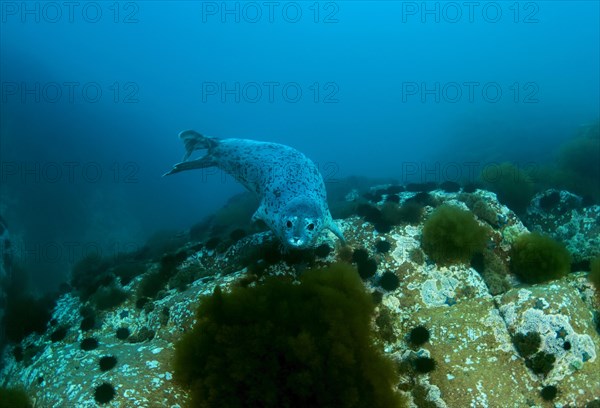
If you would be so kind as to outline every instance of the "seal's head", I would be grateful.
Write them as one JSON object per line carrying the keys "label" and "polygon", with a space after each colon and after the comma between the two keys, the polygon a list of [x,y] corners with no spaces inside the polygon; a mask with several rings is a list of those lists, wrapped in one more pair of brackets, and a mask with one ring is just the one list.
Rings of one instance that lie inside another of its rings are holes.
{"label": "seal's head", "polygon": [[304,249],[312,247],[324,227],[323,213],[318,203],[304,197],[297,197],[289,202],[282,213],[281,221],[278,233],[284,245],[289,248],[296,249]]}

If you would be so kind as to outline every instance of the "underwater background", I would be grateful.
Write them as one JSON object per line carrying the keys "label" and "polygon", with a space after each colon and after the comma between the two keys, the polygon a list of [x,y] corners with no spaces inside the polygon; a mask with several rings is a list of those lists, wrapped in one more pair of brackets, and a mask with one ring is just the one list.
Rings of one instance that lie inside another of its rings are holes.
{"label": "underwater background", "polygon": [[152,2],[84,3],[70,7],[39,3],[3,3],[0,71],[2,80],[1,129],[2,191],[0,205],[13,235],[22,239],[23,259],[40,290],[53,287],[66,278],[67,267],[88,251],[117,251],[140,244],[156,230],[183,230],[220,207],[243,187],[219,173],[190,172],[169,178],[160,178],[184,153],[176,134],[189,128],[214,137],[238,137],[284,143],[299,149],[319,165],[327,183],[350,176],[393,178],[402,181],[474,180],[486,164],[512,160],[522,166],[537,166],[553,160],[558,147],[575,133],[578,126],[597,120],[599,107],[598,2],[491,3],[470,7],[440,2],[357,2],[279,3],[270,7],[260,3]]}
{"label": "underwater background", "polygon": [[[126,302],[155,300],[159,289],[135,286],[151,259],[160,271],[188,267],[191,261],[178,258],[183,247],[190,255],[200,241],[209,252],[245,237],[258,246],[249,220],[257,204],[231,176],[213,167],[162,178],[185,152],[177,133],[189,128],[216,138],[245,138],[293,146],[314,161],[325,180],[332,215],[361,231],[367,222],[373,224],[375,239],[401,225],[420,225],[413,237],[427,236],[420,226],[434,208],[456,197],[444,194],[481,192],[479,199],[458,197],[478,219],[497,230],[515,227],[510,234],[502,232],[504,270],[509,268],[509,249],[517,240],[515,231],[538,230],[566,244],[572,256],[561,260],[569,270],[588,272],[599,265],[600,215],[600,2],[594,1],[435,2],[387,1],[260,2],[165,1],[1,2],[0,7],[0,251],[10,269],[2,270],[0,309],[11,303],[6,294],[16,291],[41,300],[45,309],[66,293],[56,310],[76,310],[95,296],[95,290],[113,285],[102,281],[108,268],[120,291],[135,293]],[[413,224],[404,212],[383,228],[382,203],[407,204],[414,193],[420,207]],[[6,317],[0,331],[0,350],[38,330],[31,328],[3,337],[12,324]],[[228,260],[211,259],[202,269],[237,270],[243,256],[235,252]],[[119,264],[101,264],[98,260],[115,258],[134,255],[137,271],[116,272]],[[473,290],[499,296],[531,278],[518,276],[522,280],[491,289],[490,280]],[[419,238],[429,265],[446,263]],[[374,236],[349,233],[354,249]],[[542,212],[549,208],[561,209],[549,221]],[[381,268],[366,276],[362,279],[383,279]],[[582,218],[560,218],[573,207]],[[512,336],[518,324],[503,316]],[[323,255],[345,260],[341,249]],[[95,304],[100,315],[116,306]],[[422,198],[442,184],[444,193]],[[393,261],[402,267],[410,250]],[[193,295],[212,293],[213,287],[196,290]],[[361,262],[346,253],[346,260],[360,266]],[[544,241],[549,253],[562,253]],[[464,258],[476,271],[477,260]],[[181,324],[191,317],[170,318]],[[189,276],[182,288],[197,281]]]}

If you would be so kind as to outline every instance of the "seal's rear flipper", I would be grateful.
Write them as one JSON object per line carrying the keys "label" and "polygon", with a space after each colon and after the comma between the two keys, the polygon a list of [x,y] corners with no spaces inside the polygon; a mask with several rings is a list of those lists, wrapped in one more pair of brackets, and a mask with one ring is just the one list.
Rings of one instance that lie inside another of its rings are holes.
{"label": "seal's rear flipper", "polygon": [[[188,170],[212,167],[216,165],[213,160],[210,153],[210,149],[214,147],[218,144],[218,139],[206,137],[193,130],[187,130],[179,133],[179,138],[183,141],[186,151],[184,156],[182,162],[175,164],[171,170],[163,175],[162,177],[183,171]],[[187,161],[192,153],[196,150],[203,150],[208,149],[209,151],[206,156],[191,161]]]}
{"label": "seal's rear flipper", "polygon": [[197,169],[201,169],[215,166],[215,164],[210,156],[207,156],[191,161],[186,161],[175,164],[171,170],[163,175],[163,177],[177,173],[183,171]]}
{"label": "seal's rear flipper", "polygon": [[179,133],[179,138],[183,141],[186,151],[186,152],[182,160],[183,162],[187,161],[191,154],[196,150],[209,149],[213,147],[217,144],[217,140],[212,138],[206,137],[197,132],[193,130],[187,130]]}

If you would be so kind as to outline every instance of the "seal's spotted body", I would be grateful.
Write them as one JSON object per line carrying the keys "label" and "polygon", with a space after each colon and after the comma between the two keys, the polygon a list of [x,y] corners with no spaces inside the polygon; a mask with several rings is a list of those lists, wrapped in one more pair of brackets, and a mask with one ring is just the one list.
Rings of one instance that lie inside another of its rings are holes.
{"label": "seal's spotted body", "polygon": [[[221,139],[207,138],[192,130],[183,132],[179,135],[186,147],[186,154],[183,162],[176,164],[167,175],[186,170],[204,168],[216,166],[230,174],[249,190],[255,192],[260,199],[260,205],[252,219],[262,219],[286,246],[294,248],[305,248],[313,246],[316,239],[323,229],[329,229],[343,241],[343,236],[331,217],[326,200],[326,191],[322,177],[314,163],[300,152],[288,146],[279,144],[242,139]],[[187,161],[192,152],[201,149],[208,149],[206,156],[192,161]]]}

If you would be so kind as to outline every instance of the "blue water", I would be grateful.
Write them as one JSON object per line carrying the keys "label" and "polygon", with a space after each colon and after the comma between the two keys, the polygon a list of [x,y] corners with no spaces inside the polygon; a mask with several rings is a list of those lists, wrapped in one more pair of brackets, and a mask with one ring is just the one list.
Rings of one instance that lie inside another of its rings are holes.
{"label": "blue water", "polygon": [[0,143],[1,177],[0,211],[20,245],[22,257],[38,288],[51,288],[68,276],[69,265],[88,250],[116,251],[143,243],[147,236],[160,229],[183,230],[217,209],[243,188],[217,171],[193,172],[160,178],[184,154],[177,132],[191,128],[214,137],[239,137],[280,142],[298,148],[319,164],[328,183],[353,175],[395,178],[401,182],[445,179],[449,174],[461,181],[471,178],[488,162],[509,160],[528,165],[552,160],[556,147],[573,135],[579,125],[595,122],[599,115],[599,2],[593,1],[478,2],[365,2],[158,2],[19,2],[1,2],[0,56],[1,102]]}

